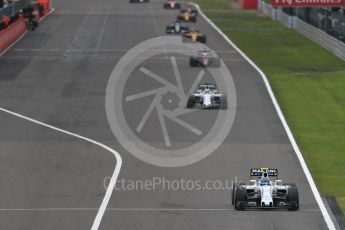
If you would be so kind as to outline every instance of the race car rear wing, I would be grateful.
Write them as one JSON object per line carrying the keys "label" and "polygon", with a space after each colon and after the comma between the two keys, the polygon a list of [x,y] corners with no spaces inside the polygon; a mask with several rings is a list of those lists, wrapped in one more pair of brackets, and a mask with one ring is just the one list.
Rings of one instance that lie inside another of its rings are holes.
{"label": "race car rear wing", "polygon": [[277,177],[278,179],[278,169],[262,168],[252,168],[250,171],[250,177],[258,177],[260,178],[266,175],[266,176],[271,177]]}

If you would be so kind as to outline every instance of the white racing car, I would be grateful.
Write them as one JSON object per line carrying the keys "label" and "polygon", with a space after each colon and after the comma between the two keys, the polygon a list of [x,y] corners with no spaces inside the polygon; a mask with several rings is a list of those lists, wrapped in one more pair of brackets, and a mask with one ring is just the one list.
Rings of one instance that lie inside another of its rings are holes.
{"label": "white racing car", "polygon": [[179,9],[181,8],[181,4],[177,2],[174,0],[169,0],[163,4],[163,8],[166,9]]}
{"label": "white racing car", "polygon": [[187,108],[192,108],[198,105],[200,105],[202,109],[225,109],[227,108],[227,104],[226,95],[218,93],[218,90],[215,84],[200,84],[198,88],[195,93],[190,96],[189,97],[187,103]]}
{"label": "white racing car", "polygon": [[202,49],[204,50],[199,50],[196,55],[190,57],[190,66],[193,67],[199,66],[206,67],[220,67],[220,60],[214,53],[214,52],[208,49]]}
{"label": "white racing car", "polygon": [[[284,183],[280,180],[278,180],[278,169],[260,168],[256,169],[251,169],[250,174],[250,181],[248,185],[240,183],[238,184],[234,183],[232,190],[232,203],[235,207],[236,210],[244,210],[248,208],[282,208],[290,210],[299,210],[299,196],[298,189],[296,185],[292,183]],[[273,177],[276,180],[272,180]]]}

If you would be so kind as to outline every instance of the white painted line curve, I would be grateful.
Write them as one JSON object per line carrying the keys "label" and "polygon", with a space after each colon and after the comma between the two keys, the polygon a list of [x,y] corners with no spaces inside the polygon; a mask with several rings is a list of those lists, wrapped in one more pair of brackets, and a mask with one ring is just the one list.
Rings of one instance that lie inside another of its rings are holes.
{"label": "white painted line curve", "polygon": [[122,159],[119,153],[114,150],[111,148],[101,143],[86,137],[79,135],[75,133],[64,130],[59,128],[39,121],[17,113],[6,109],[4,108],[0,108],[0,112],[1,111],[14,116],[28,121],[36,124],[56,131],[62,133],[78,138],[96,145],[110,152],[115,156],[116,160],[116,166],[106,191],[106,193],[103,199],[100,207],[94,220],[91,230],[96,230],[99,228],[101,221],[111,197],[112,193],[114,190],[116,183],[118,177],[122,166]]}

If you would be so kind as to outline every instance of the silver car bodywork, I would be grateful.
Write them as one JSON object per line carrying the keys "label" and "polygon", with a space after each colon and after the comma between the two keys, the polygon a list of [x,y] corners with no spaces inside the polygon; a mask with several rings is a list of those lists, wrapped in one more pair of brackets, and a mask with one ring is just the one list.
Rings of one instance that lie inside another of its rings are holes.
{"label": "silver car bodywork", "polygon": [[219,93],[217,88],[215,84],[200,84],[198,88],[195,93],[191,95],[188,99],[187,106],[187,108],[191,108],[200,105],[202,109],[210,109],[214,108],[219,109],[225,109],[227,108],[226,97],[225,95]]}
{"label": "silver car bodywork", "polygon": [[[249,184],[234,184],[232,194],[232,203],[235,207],[236,210],[244,210],[248,208],[283,208],[291,210],[299,210],[299,201],[298,190],[295,184],[289,183],[283,183],[282,180],[278,180],[278,169],[258,168],[260,169],[251,169],[251,178]],[[252,179],[254,176],[257,179]]]}
{"label": "silver car bodywork", "polygon": [[167,26],[166,27],[166,33],[171,34],[182,34],[190,31],[189,27],[179,22],[176,22],[172,23]]}
{"label": "silver car bodywork", "polygon": [[199,50],[196,54],[196,55],[190,57],[190,66],[193,67],[199,66],[206,67],[220,67],[220,60],[216,54],[212,51],[208,49],[204,49],[206,50]]}

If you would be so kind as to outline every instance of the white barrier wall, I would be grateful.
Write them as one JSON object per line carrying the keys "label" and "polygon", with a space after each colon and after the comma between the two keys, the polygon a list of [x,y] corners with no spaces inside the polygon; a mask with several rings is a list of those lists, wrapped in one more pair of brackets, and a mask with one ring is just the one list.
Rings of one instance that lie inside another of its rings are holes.
{"label": "white barrier wall", "polygon": [[259,8],[259,11],[275,20],[279,21],[287,27],[294,29],[306,37],[315,42],[321,46],[327,49],[345,61],[345,43],[329,35],[323,31],[303,21],[295,16],[288,15],[278,8],[274,8],[269,4],[268,4],[261,0]]}
{"label": "white barrier wall", "polygon": [[297,18],[296,17],[296,21],[294,29],[305,36],[306,37],[312,40],[323,47],[327,49],[345,61],[345,43],[342,42],[329,35],[323,31],[313,26],[312,26]]}

